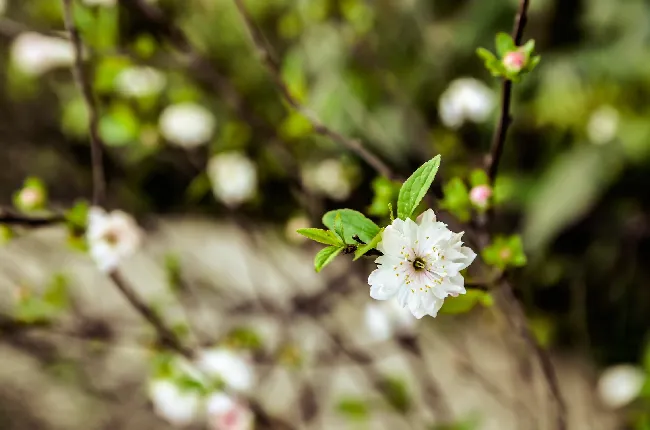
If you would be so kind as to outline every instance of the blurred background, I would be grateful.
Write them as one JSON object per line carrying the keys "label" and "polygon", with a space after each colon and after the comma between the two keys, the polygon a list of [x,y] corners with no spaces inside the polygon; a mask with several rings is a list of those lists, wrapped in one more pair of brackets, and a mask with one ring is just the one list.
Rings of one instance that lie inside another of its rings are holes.
{"label": "blurred background", "polygon": [[[555,408],[534,358],[496,307],[478,305],[417,321],[367,296],[367,279],[373,260],[357,264],[343,256],[317,276],[311,261],[319,248],[295,235],[296,228],[320,227],[324,211],[344,207],[360,210],[385,226],[399,187],[339,143],[315,133],[311,124],[282,100],[232,0],[76,0],[73,14],[85,46],[85,67],[98,100],[108,186],[108,207],[132,213],[148,234],[142,251],[123,266],[135,290],[184,338],[201,346],[225,345],[248,356],[257,382],[251,398],[295,428],[556,429]],[[514,88],[512,125],[490,203],[495,211],[493,250],[526,254],[527,264],[485,261],[494,266],[517,266],[508,273],[537,341],[553,355],[567,407],[569,429],[650,429],[650,351],[647,347],[650,309],[650,120],[650,5],[642,0],[531,0],[524,40],[535,39],[542,62]],[[498,119],[500,81],[489,74],[476,54],[478,46],[494,51],[495,33],[512,30],[518,0],[245,0],[246,7],[268,41],[290,93],[331,129],[362,142],[403,178],[437,153],[443,160],[431,194],[440,217],[458,230],[471,229],[481,210],[470,194]],[[82,240],[63,227],[28,228],[1,226],[0,286],[0,429],[117,429],[206,428],[203,420],[173,420],[149,387],[159,352],[153,332],[82,252]],[[60,0],[0,0],[0,207],[30,214],[68,209],[93,194],[87,111],[69,69],[75,57],[63,24]],[[286,428],[258,421],[257,428]]]}

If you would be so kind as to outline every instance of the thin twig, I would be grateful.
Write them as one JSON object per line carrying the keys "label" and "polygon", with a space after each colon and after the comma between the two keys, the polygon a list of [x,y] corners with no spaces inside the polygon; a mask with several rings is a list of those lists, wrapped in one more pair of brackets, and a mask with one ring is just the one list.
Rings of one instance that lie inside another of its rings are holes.
{"label": "thin twig", "polygon": [[102,156],[103,145],[99,130],[99,118],[97,105],[92,92],[90,82],[85,73],[83,62],[83,46],[79,31],[74,22],[73,13],[73,0],[62,0],[65,26],[70,35],[74,47],[75,55],[75,60],[73,70],[73,74],[76,82],[81,92],[88,111],[89,119],[89,134],[91,147],[91,151],[93,182],[93,205],[101,206],[104,201],[106,184],[105,180]]}
{"label": "thin twig", "polygon": [[[513,82],[505,78],[502,83],[501,96],[501,111],[498,123],[493,136],[490,153],[486,159],[486,168],[490,182],[493,184],[496,178],[500,161],[505,143],[508,129],[512,121],[510,110]],[[516,46],[520,45],[524,29],[527,22],[527,13],[529,4],[529,0],[521,0],[519,8],[512,33],[512,37]]]}
{"label": "thin twig", "polygon": [[29,227],[44,227],[60,223],[65,221],[65,217],[63,215],[59,214],[40,216],[26,215],[15,212],[1,207],[0,212],[0,224],[9,225]]}
{"label": "thin twig", "polygon": [[[563,430],[567,429],[566,414],[566,408],[553,365],[549,356],[545,350],[539,346],[531,332],[526,320],[525,312],[513,292],[512,286],[504,280],[501,285],[502,296],[506,303],[511,309],[505,312],[512,312],[513,320],[525,342],[538,359],[551,396],[555,402],[557,410],[556,424],[557,430]],[[500,159],[502,155],[509,127],[512,121],[510,110],[513,82],[507,79],[503,81],[501,95],[501,112],[493,138],[490,154],[486,161],[486,168],[491,184],[496,178]],[[530,0],[520,0],[518,12],[516,16],[512,35],[515,45],[519,46],[522,40],[524,29],[527,22],[527,14]],[[483,242],[489,238],[486,220],[482,225],[484,231],[482,232]]]}
{"label": "thin twig", "polygon": [[390,167],[377,156],[366,148],[359,140],[349,138],[334,130],[328,127],[317,118],[315,114],[302,105],[292,93],[284,81],[281,76],[281,68],[278,62],[272,54],[272,50],[261,31],[256,25],[246,7],[243,0],[234,0],[247,29],[262,61],[266,67],[275,85],[287,103],[308,120],[316,133],[329,138],[335,141],[355,153],[380,174],[389,178],[393,178],[393,173]]}

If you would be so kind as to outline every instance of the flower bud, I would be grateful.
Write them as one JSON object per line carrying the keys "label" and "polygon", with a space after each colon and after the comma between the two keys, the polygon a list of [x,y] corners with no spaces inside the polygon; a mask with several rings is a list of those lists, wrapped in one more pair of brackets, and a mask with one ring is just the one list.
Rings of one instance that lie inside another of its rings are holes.
{"label": "flower bud", "polygon": [[512,73],[516,73],[520,71],[525,67],[527,60],[526,56],[524,52],[517,50],[519,51],[511,51],[505,55],[502,61],[504,66],[507,71]]}
{"label": "flower bud", "polygon": [[43,190],[37,187],[31,187],[29,186],[24,188],[19,192],[18,197],[18,203],[21,209],[26,210],[33,210],[40,209],[45,202],[45,195]]}
{"label": "flower bud", "polygon": [[470,192],[470,202],[477,207],[482,208],[486,208],[488,204],[489,199],[492,195],[492,190],[490,186],[486,185],[479,185],[472,188]]}

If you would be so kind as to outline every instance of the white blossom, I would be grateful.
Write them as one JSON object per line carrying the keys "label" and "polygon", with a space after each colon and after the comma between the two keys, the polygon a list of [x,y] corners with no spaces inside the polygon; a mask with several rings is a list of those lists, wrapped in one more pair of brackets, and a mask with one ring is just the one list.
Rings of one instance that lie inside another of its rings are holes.
{"label": "white blossom", "polygon": [[305,186],[311,190],[327,196],[335,200],[341,201],[348,198],[352,190],[351,184],[345,171],[344,166],[340,160],[334,159],[327,159],[314,166],[311,166],[304,170],[302,175]]}
{"label": "white blossom", "polygon": [[195,147],[206,143],[212,138],[216,125],[216,121],[212,113],[202,106],[194,103],[185,102],[169,106],[163,111],[159,119],[159,126],[162,136],[171,143],[182,147],[189,148]]}
{"label": "white blossom", "polygon": [[247,391],[251,389],[254,383],[255,378],[254,371],[250,362],[246,357],[235,351],[227,348],[220,347],[201,351],[198,356],[196,362],[198,368],[208,376],[220,379],[229,387],[235,390],[242,391]]}
{"label": "white blossom", "polygon": [[255,164],[247,157],[239,152],[231,151],[217,154],[210,159],[207,166],[207,173],[211,183],[214,195],[229,207],[235,207],[251,199],[255,195],[257,188],[257,169]]}
{"label": "white blossom", "polygon": [[112,7],[116,5],[117,4],[117,0],[82,0],[83,3],[88,6],[99,6]]}
{"label": "white blossom", "polygon": [[478,123],[482,122],[488,119],[494,108],[495,104],[495,97],[493,91],[482,82],[472,78],[461,78],[452,82],[440,97],[439,104],[439,114],[442,121],[445,126],[456,129],[460,127],[467,121]]}
{"label": "white blossom", "polygon": [[128,67],[121,72],[116,76],[115,85],[117,91],[126,96],[133,97],[144,97],[157,94],[162,91],[166,83],[166,78],[163,73],[153,68],[144,66]]}
{"label": "white blossom", "polygon": [[364,317],[366,327],[372,339],[378,341],[386,341],[396,334],[407,331],[413,328],[416,320],[408,309],[402,307],[394,299],[389,301],[374,303],[368,303],[365,308]]}
{"label": "white blossom", "polygon": [[618,131],[619,119],[619,113],[613,106],[605,105],[594,111],[590,117],[587,127],[587,134],[591,142],[595,144],[605,144],[610,142],[615,138]]}
{"label": "white blossom", "polygon": [[149,396],[152,402],[156,414],[170,423],[175,426],[182,427],[187,426],[197,421],[204,406],[204,400],[198,391],[184,390],[172,381],[164,379],[159,379],[151,382],[149,386]]}
{"label": "white blossom", "polygon": [[17,36],[11,47],[11,57],[14,64],[21,72],[27,75],[34,76],[42,75],[52,69],[59,67],[71,65],[74,61],[75,55],[73,47],[70,41],[60,38],[45,36],[41,34],[33,32],[24,32]]}
{"label": "white blossom", "polygon": [[400,306],[407,307],[414,316],[419,319],[426,315],[436,316],[446,297],[465,293],[464,279],[460,272],[471,264],[477,255],[469,248],[462,246],[461,238],[463,233],[452,233],[444,223],[437,221],[433,210],[429,209],[420,216],[417,223],[410,219],[405,220],[397,219],[385,229],[381,241],[376,248],[384,254],[375,260],[379,267],[369,275],[370,293],[371,297],[380,300],[397,299]]}
{"label": "white blossom", "polygon": [[641,391],[646,379],[645,372],[640,368],[636,366],[627,364],[621,364],[607,368],[601,375],[598,382],[598,394],[604,404],[612,408],[619,408],[625,406],[637,398]]}
{"label": "white blossom", "polygon": [[212,395],[207,399],[208,430],[248,430],[253,428],[254,418],[252,411],[243,403],[224,393],[220,392]]}
{"label": "white blossom", "polygon": [[108,213],[100,208],[94,207],[89,210],[88,217],[88,225],[86,236],[90,250],[90,254],[101,271],[109,272],[117,268],[120,262],[134,254],[142,242],[142,233],[133,218],[127,213],[117,210]]}

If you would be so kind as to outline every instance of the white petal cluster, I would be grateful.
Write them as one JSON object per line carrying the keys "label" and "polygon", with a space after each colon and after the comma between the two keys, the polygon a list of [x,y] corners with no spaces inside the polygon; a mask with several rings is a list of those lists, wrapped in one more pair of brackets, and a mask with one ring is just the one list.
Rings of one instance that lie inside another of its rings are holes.
{"label": "white petal cluster", "polygon": [[142,232],[132,217],[127,213],[117,210],[108,213],[101,208],[94,207],[89,210],[86,237],[89,247],[90,254],[100,270],[104,272],[109,272],[117,268],[120,262],[134,254],[140,246],[142,239]]}
{"label": "white petal cluster", "polygon": [[619,113],[614,107],[605,105],[594,111],[590,117],[587,127],[587,134],[591,142],[598,145],[606,144],[614,140],[617,134],[619,125]]}
{"label": "white petal cluster", "polygon": [[184,390],[172,381],[165,379],[159,379],[151,382],[149,386],[149,394],[155,413],[173,425],[179,427],[187,426],[197,421],[200,415],[203,405],[203,399],[198,391]]}
{"label": "white petal cluster", "polygon": [[200,351],[196,363],[197,367],[203,372],[210,377],[220,379],[231,389],[243,392],[250,390],[254,384],[255,380],[254,372],[250,361],[245,357],[233,350],[226,348],[219,347],[211,349]]}
{"label": "white petal cluster", "polygon": [[376,341],[386,341],[396,334],[407,332],[414,327],[416,320],[409,310],[401,306],[394,299],[389,301],[373,303],[367,303],[364,314],[364,321],[371,338]]}
{"label": "white petal cluster", "polygon": [[246,405],[234,398],[224,393],[216,393],[207,398],[208,430],[249,430],[253,428],[254,421],[254,417],[251,411]]}
{"label": "white petal cluster", "polygon": [[115,81],[115,86],[118,92],[128,97],[145,97],[157,94],[161,92],[165,86],[166,82],[166,78],[163,73],[151,67],[141,66],[133,66],[125,69],[118,74]]}
{"label": "white petal cluster", "polygon": [[467,121],[478,123],[482,122],[488,119],[494,108],[496,103],[495,96],[492,90],[480,81],[472,78],[460,78],[453,81],[440,97],[439,104],[439,113],[441,120],[445,126],[456,129],[462,126]]}
{"label": "white petal cluster", "polygon": [[159,119],[159,126],[162,136],[171,143],[186,148],[191,148],[199,146],[208,142],[212,137],[214,133],[216,125],[216,121],[212,113],[202,106],[194,103],[185,102],[168,106],[162,113]]}
{"label": "white petal cluster", "polygon": [[306,187],[311,190],[319,193],[336,200],[341,201],[347,199],[352,191],[352,187],[345,171],[343,163],[339,160],[335,159],[327,159],[314,166],[311,166],[304,170],[302,176]]}
{"label": "white petal cluster", "polygon": [[211,183],[214,195],[226,205],[230,207],[236,207],[249,200],[256,194],[258,181],[256,165],[247,157],[239,152],[231,151],[217,154],[210,159],[207,166],[207,174]]}
{"label": "white petal cluster", "polygon": [[599,379],[597,390],[600,398],[604,404],[614,409],[623,407],[627,405],[637,398],[641,391],[647,377],[644,371],[637,366],[626,364],[620,364],[608,368],[602,373]]}
{"label": "white petal cluster", "polygon": [[463,233],[452,233],[444,223],[437,221],[433,210],[429,209],[420,216],[417,223],[410,219],[405,220],[397,219],[385,229],[381,241],[376,248],[384,254],[375,260],[379,267],[369,275],[370,297],[380,300],[396,299],[399,305],[407,308],[418,319],[426,315],[436,316],[446,297],[465,293],[464,279],[460,272],[472,263],[476,255],[470,248],[463,246],[461,240]]}
{"label": "white petal cluster", "polygon": [[70,41],[60,38],[45,36],[41,34],[33,32],[24,32],[17,36],[11,47],[11,59],[16,68],[23,73],[30,76],[38,76],[56,68],[73,64],[75,56],[73,46]]}

